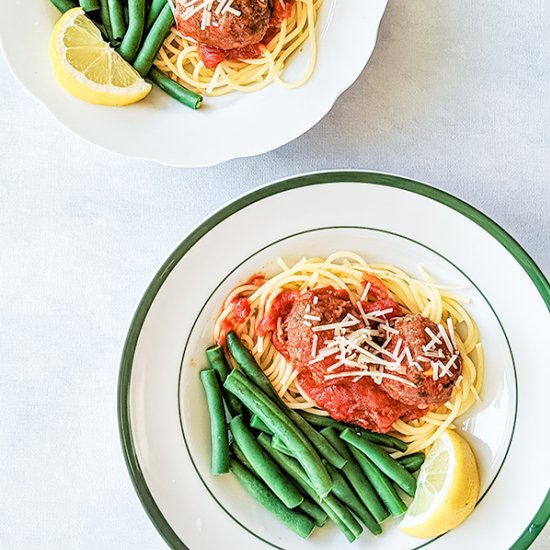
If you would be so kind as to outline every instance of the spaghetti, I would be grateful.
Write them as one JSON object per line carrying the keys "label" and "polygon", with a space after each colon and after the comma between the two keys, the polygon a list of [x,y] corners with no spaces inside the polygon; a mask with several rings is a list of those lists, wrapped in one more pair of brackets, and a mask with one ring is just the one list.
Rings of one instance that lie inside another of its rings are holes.
{"label": "spaghetti", "polygon": [[214,327],[216,341],[221,341],[229,319],[234,318],[234,307],[239,298],[246,298],[247,305],[246,310],[235,327],[241,339],[251,352],[284,402],[291,408],[304,410],[319,415],[329,415],[309,398],[297,382],[297,371],[273,345],[270,335],[259,336],[258,326],[265,313],[269,311],[277,296],[286,289],[304,291],[328,286],[346,291],[354,304],[365,296],[365,275],[373,275],[383,282],[393,298],[405,312],[422,315],[435,323],[446,325],[462,360],[462,373],[454,387],[451,398],[443,405],[415,420],[397,420],[393,425],[392,433],[409,444],[407,454],[426,449],[448,428],[453,428],[453,422],[470,408],[478,398],[483,383],[484,359],[477,326],[463,305],[467,300],[452,293],[450,288],[435,284],[424,269],[420,269],[423,280],[414,279],[402,270],[392,265],[380,264],[369,264],[358,255],[350,252],[338,252],[326,258],[303,258],[292,266],[286,265],[282,259],[277,260],[282,272],[268,279],[256,278],[235,288],[227,297]]}
{"label": "spaghetti", "polygon": [[[261,45],[261,56],[255,59],[224,60],[214,68],[207,68],[200,56],[197,42],[185,37],[174,27],[164,43],[155,62],[156,67],[184,86],[196,92],[209,96],[220,96],[234,91],[249,92],[257,91],[274,82],[285,88],[297,88],[309,80],[314,70],[317,56],[317,45],[315,27],[322,0],[296,0],[290,16],[282,20],[279,31],[265,45]],[[293,53],[303,48],[307,42],[310,47],[310,57],[306,71],[299,79],[293,82],[288,82],[283,79],[282,72]]]}

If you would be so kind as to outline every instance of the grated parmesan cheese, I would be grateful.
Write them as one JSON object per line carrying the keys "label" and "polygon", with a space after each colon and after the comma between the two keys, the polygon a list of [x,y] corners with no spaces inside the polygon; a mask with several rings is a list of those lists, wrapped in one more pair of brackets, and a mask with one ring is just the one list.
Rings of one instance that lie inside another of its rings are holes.
{"label": "grated parmesan cheese", "polygon": [[416,385],[408,380],[401,377],[383,372],[375,372],[362,370],[360,371],[349,371],[327,375],[324,376],[325,380],[329,380],[343,377],[347,377],[351,376],[360,378],[364,376],[375,377],[390,379],[403,383],[412,387],[416,387]]}
{"label": "grated parmesan cheese", "polygon": [[439,333],[443,339],[444,342],[449,351],[449,353],[453,354],[454,353],[454,349],[450,340],[447,334],[443,325],[439,323],[438,328],[439,326]]}

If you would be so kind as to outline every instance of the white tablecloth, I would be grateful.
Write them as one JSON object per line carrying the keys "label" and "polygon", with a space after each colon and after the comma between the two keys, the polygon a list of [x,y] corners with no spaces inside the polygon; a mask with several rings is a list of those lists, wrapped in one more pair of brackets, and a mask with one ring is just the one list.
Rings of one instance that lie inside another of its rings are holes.
{"label": "white tablecloth", "polygon": [[[165,546],[144,513],[133,490],[122,457],[116,424],[116,384],[121,347],[135,306],[158,265],[193,225],[215,208],[239,194],[269,180],[306,171],[333,168],[365,168],[403,174],[448,190],[484,211],[518,239],[548,275],[550,268],[550,3],[537,0],[461,0],[390,0],[373,58],[355,85],[341,97],[330,114],[305,136],[272,153],[203,170],[181,170],[130,160],[89,145],[63,128],[13,80],[4,61],[0,59],[0,248],[1,267],[0,392],[0,492],[3,504],[0,519],[1,549],[159,549]],[[550,531],[548,527],[532,548],[550,548]]]}

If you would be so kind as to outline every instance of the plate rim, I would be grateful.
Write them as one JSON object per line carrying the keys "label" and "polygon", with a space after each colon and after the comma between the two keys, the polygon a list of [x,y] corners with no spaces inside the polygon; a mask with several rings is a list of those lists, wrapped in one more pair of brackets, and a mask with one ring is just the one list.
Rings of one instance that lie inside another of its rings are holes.
{"label": "plate rim", "polygon": [[[528,275],[550,312],[550,284],[536,263],[517,241],[504,229],[480,210],[454,195],[425,183],[398,175],[373,171],[345,170],[335,170],[307,173],[280,179],[249,191],[230,201],[207,217],[190,230],[160,267],[147,287],[132,318],[121,356],[117,393],[118,397],[117,410],[119,433],[123,454],[133,486],[147,515],[161,536],[171,548],[189,549],[171,527],[156,503],[149,489],[138,460],[132,436],[129,405],[129,390],[135,351],[141,330],[150,308],[158,292],[178,262],[206,234],[225,219],[242,209],[265,198],[293,189],[315,185],[339,183],[369,184],[395,188],[424,196],[456,211],[471,220],[502,244]],[[528,548],[542,530],[550,518],[550,489],[532,520],[512,546],[510,550],[522,550]]]}

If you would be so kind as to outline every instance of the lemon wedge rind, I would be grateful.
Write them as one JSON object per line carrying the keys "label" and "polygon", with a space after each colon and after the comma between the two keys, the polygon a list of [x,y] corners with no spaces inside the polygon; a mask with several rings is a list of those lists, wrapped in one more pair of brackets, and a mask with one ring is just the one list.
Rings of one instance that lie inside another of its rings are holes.
{"label": "lemon wedge rind", "polygon": [[479,496],[480,486],[478,469],[474,455],[467,441],[455,432],[448,430],[435,443],[419,472],[416,496],[399,526],[400,530],[414,537],[429,538],[437,536],[460,525],[472,512]]}

